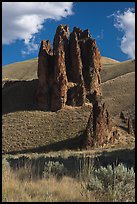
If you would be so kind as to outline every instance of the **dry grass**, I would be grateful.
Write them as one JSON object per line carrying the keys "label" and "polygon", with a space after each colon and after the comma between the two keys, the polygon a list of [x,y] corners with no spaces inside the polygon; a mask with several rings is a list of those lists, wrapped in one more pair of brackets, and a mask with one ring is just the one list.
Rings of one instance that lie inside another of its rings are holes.
{"label": "dry grass", "polygon": [[[80,182],[75,179],[68,177],[64,176],[61,180],[57,180],[55,177],[51,177],[47,179],[30,180],[30,179],[19,180],[19,176],[20,172],[14,172],[10,171],[8,172],[4,172],[2,179],[2,187],[3,185],[2,191],[3,201],[10,202],[84,202],[89,201],[89,197],[87,197],[87,193],[85,191],[82,187]],[[92,198],[90,195],[90,202],[94,201],[94,198],[92,194]],[[24,174],[23,171],[22,169],[22,174]],[[26,171],[27,173],[27,170],[23,170]]]}
{"label": "dry grass", "polygon": [[[17,112],[8,114],[3,116],[3,121],[2,132],[3,130],[2,145],[3,153],[8,153],[12,152],[15,153],[20,152],[18,153],[33,152],[45,152],[53,150],[53,151],[78,148],[81,146],[81,142],[83,138],[83,134],[87,124],[91,109],[88,105],[87,107],[74,108],[61,110],[57,112],[28,111]],[[113,146],[117,147],[128,146],[133,146],[134,142],[134,136],[127,134],[124,130],[118,129],[121,134],[120,139],[116,140]],[[108,144],[109,148],[112,146]]]}
{"label": "dry grass", "polygon": [[[73,109],[66,109],[55,112],[31,111],[22,111],[8,114],[3,116],[3,139],[2,143],[3,148],[3,152],[17,151],[37,148],[41,148],[46,151],[46,146],[51,144],[54,149],[54,143],[57,149],[66,148],[71,146],[76,148],[80,143],[80,134],[85,130],[88,120],[90,113],[90,107],[81,107]],[[65,143],[59,143],[64,142]]]}
{"label": "dry grass", "polygon": [[37,61],[38,61],[36,57],[35,59],[29,60],[24,61],[11,64],[4,66],[3,65],[2,72],[2,79],[6,78],[10,79],[27,80],[32,79],[36,79],[37,77]]}
{"label": "dry grass", "polygon": [[129,60],[129,61],[122,62],[110,64],[111,63],[106,64],[105,63],[101,72],[101,80],[102,82],[106,82],[107,81],[115,78],[126,74],[131,72],[135,72],[135,61],[133,61]]}
{"label": "dry grass", "polygon": [[103,83],[102,84],[103,97],[107,105],[108,109],[110,112],[110,114],[115,115],[119,114],[121,111],[128,110],[132,109],[135,104],[135,72],[131,72],[111,80],[109,80]]}
{"label": "dry grass", "polygon": [[30,169],[26,168],[19,169],[14,171],[9,168],[5,159],[3,160],[2,192],[2,201],[5,202],[104,202],[123,201],[134,202],[135,196],[135,176],[133,168],[129,171],[125,166],[121,165],[115,168],[115,177],[113,177],[113,171],[112,166],[107,166],[107,168],[100,167],[98,170],[93,168],[90,163],[85,163],[84,168],[80,170],[80,178],[72,178],[67,176],[63,176],[59,181],[56,177],[50,176],[49,178],[35,179],[30,178],[29,173],[30,175]]}

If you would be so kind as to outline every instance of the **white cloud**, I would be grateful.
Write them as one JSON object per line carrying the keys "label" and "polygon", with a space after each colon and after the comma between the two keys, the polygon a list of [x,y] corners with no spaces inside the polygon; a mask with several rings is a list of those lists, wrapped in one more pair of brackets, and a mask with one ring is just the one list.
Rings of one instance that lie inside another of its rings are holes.
{"label": "white cloud", "polygon": [[120,47],[123,53],[127,54],[130,59],[134,59],[135,57],[135,13],[134,9],[128,8],[130,9],[128,9],[122,13],[121,14],[119,10],[118,12],[111,15],[112,16],[114,16],[114,26],[119,30],[123,32],[124,34],[121,40],[121,44]]}
{"label": "white cloud", "polygon": [[27,48],[21,51],[21,52],[23,56],[26,55],[30,55],[28,54],[33,53],[38,50],[39,45],[34,42],[35,41],[35,37],[33,36],[30,40],[30,41],[24,44],[28,45],[25,47]]}
{"label": "white cloud", "polygon": [[99,35],[98,34],[96,38],[101,39],[101,41],[104,37],[104,29],[101,29],[101,31]]}
{"label": "white cloud", "polygon": [[[63,17],[66,17],[73,14],[72,10],[73,4],[72,2],[2,2],[2,43],[4,44],[8,44],[13,43],[17,40],[24,40],[25,45],[29,46],[28,47],[28,51],[32,51],[37,48],[37,44],[34,43],[34,39],[35,39],[34,35],[40,31],[43,27],[43,24],[46,19],[50,19],[59,20]],[[34,45],[34,49],[33,48]]]}

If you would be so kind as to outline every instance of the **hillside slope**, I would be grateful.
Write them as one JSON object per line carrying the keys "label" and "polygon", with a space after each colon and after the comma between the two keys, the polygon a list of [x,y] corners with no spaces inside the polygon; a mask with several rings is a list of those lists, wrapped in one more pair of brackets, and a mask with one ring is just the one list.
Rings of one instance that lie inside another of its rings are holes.
{"label": "hillside slope", "polygon": [[[51,149],[70,148],[77,147],[81,142],[83,132],[87,124],[88,119],[91,112],[91,105],[80,107],[67,107],[63,110],[55,112],[45,112],[36,110],[35,103],[35,92],[38,82],[36,75],[37,63],[37,58],[26,62],[17,63],[16,66],[10,65],[5,69],[3,67],[3,79],[8,76],[10,78],[19,79],[4,85],[4,79],[3,81],[2,100],[2,110],[3,114],[2,118],[3,128],[3,139],[2,144],[3,152],[12,152],[43,151]],[[113,117],[118,115],[122,111],[132,111],[134,115],[135,99],[135,61],[127,61],[122,63],[116,62],[109,64],[104,64],[104,67],[101,72],[102,82],[103,99],[105,100],[108,110]]]}
{"label": "hillside slope", "polygon": [[81,107],[77,108],[72,108],[61,110],[57,112],[32,111],[21,111],[7,114],[3,116],[3,139],[2,143],[3,148],[3,152],[8,152],[15,151],[19,152],[23,150],[27,152],[28,151],[39,151],[51,149],[61,149],[73,147],[77,148],[80,143],[81,139],[81,135],[85,129],[87,124],[91,109],[91,107]]}
{"label": "hillside slope", "polygon": [[126,74],[107,81],[103,83],[102,84],[103,97],[109,110],[112,115],[116,115],[120,113],[121,111],[132,110],[135,104],[135,72],[131,72]]}
{"label": "hillside slope", "polygon": [[108,80],[113,79],[120,76],[131,72],[135,72],[135,61],[129,60],[130,61],[121,62],[113,64],[104,64],[103,68],[101,72],[101,81],[104,82]]}
{"label": "hillside slope", "polygon": [[11,80],[9,79],[27,80],[32,79],[36,79],[37,77],[37,65],[38,67],[37,63],[38,59],[36,57],[35,59],[29,60],[24,61],[11,64],[7,65],[2,67],[2,78],[3,80],[7,78],[7,79]]}

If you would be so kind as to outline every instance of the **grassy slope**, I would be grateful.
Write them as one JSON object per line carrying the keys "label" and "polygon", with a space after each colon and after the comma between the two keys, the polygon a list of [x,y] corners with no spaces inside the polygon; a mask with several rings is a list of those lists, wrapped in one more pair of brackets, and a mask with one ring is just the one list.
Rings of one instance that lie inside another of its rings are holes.
{"label": "grassy slope", "polygon": [[[15,150],[18,151],[24,149],[33,149],[39,147],[41,148],[37,150],[44,150],[46,145],[52,144],[52,148],[56,148],[60,147],[65,148],[65,146],[72,145],[73,141],[75,144],[75,140],[69,140],[75,137],[80,135],[82,131],[86,128],[86,124],[87,124],[90,112],[90,107],[81,107],[79,108],[72,108],[68,110],[62,110],[57,112],[29,111],[22,111],[8,114],[3,116],[3,151],[11,151]],[[58,143],[64,140],[67,140],[65,143]]]}
{"label": "grassy slope", "polygon": [[[78,135],[80,135],[80,133],[86,126],[91,109],[90,107],[85,107],[67,110],[63,110],[56,113],[36,111],[25,111],[33,108],[34,102],[35,88],[37,85],[37,80],[30,81],[18,82],[14,83],[13,85],[3,89],[2,106],[3,104],[3,112],[15,112],[3,115],[3,151],[9,151],[25,149],[34,149],[38,147],[43,148],[44,151],[44,145],[50,145],[50,144],[56,148],[59,146],[69,145],[73,143],[75,144],[75,140],[71,139]],[[106,63],[101,73],[102,75],[102,81],[110,80],[102,84],[103,91],[103,95],[108,107],[110,113],[114,115],[118,113],[123,110],[132,109],[135,102],[135,80],[134,69],[135,63],[130,61],[120,63],[116,63],[112,65]],[[8,77],[14,78],[22,80],[36,78],[37,59],[18,63],[14,66],[9,64],[9,69],[5,67],[3,73],[3,78]],[[68,141],[65,143],[59,143],[64,140]],[[23,70],[18,72],[17,73],[17,69]],[[12,76],[13,72],[16,75]]]}
{"label": "grassy slope", "polygon": [[119,76],[126,74],[126,73],[135,72],[135,61],[124,61],[126,62],[116,63],[112,65],[113,64],[104,64],[104,66],[101,72],[101,78],[102,82],[104,82],[108,80],[113,79]]}
{"label": "grassy slope", "polygon": [[106,81],[107,82],[102,83],[103,97],[111,114],[115,115],[121,112],[121,111],[125,111],[129,109],[132,109],[135,104],[135,72],[132,72],[118,77],[114,79]]}
{"label": "grassy slope", "polygon": [[21,80],[36,79],[37,77],[37,58],[34,59],[30,60],[28,60],[24,61],[11,64],[4,66],[3,65],[2,72],[2,79],[8,78],[9,79],[17,79]]}

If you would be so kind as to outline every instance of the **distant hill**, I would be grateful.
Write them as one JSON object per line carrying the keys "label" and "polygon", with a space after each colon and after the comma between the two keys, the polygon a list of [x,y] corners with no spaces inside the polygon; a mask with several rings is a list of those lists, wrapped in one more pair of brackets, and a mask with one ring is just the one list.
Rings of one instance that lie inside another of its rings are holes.
{"label": "distant hill", "polygon": [[24,61],[11,64],[7,65],[2,67],[2,79],[6,79],[6,78],[10,80],[10,79],[27,80],[32,79],[36,79],[37,77],[37,65],[38,67],[37,63],[38,59],[36,57],[35,59],[29,60]]}
{"label": "distant hill", "polygon": [[102,56],[102,61],[104,65],[109,64],[114,64],[119,62],[119,61],[114,59]]}
{"label": "distant hill", "polygon": [[101,81],[104,82],[106,81],[117,77],[131,72],[135,72],[135,61],[130,60],[126,61],[117,63],[109,64],[106,65],[105,63],[101,72]]}

